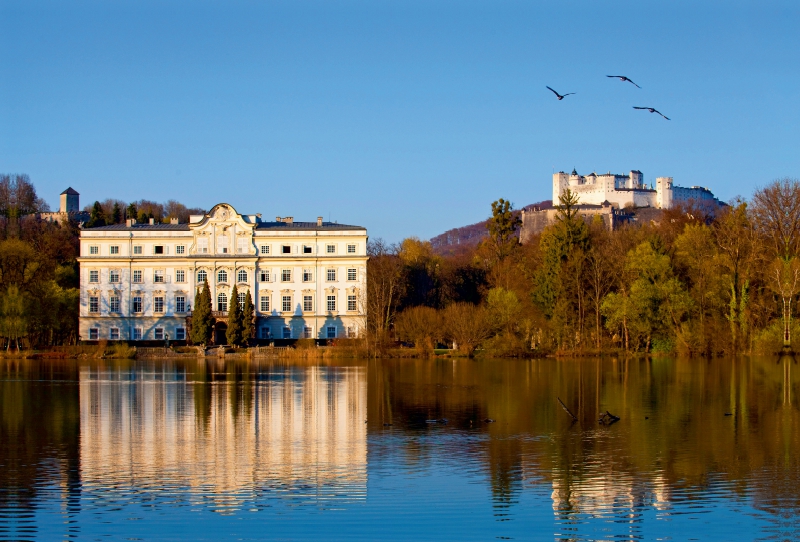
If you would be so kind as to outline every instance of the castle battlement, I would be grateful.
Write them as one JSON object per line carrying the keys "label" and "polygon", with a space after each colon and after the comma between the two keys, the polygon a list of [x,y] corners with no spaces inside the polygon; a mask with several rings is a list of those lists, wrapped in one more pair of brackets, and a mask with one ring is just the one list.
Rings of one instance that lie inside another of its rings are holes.
{"label": "castle battlement", "polygon": [[562,171],[553,174],[553,204],[558,205],[559,197],[568,189],[577,195],[580,204],[591,205],[600,205],[607,203],[619,208],[630,207],[650,207],[667,209],[677,204],[691,201],[720,203],[709,189],[700,186],[686,187],[674,186],[672,177],[657,177],[654,189],[645,185],[643,172],[632,169],[627,175],[607,173],[603,174],[591,173],[585,176],[579,175],[575,169],[569,174]]}

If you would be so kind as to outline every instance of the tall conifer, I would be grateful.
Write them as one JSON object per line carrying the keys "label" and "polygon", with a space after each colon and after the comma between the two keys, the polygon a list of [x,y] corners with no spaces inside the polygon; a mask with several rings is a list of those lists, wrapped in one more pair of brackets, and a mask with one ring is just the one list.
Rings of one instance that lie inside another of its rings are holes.
{"label": "tall conifer", "polygon": [[228,344],[235,346],[239,346],[242,344],[243,336],[243,330],[242,311],[239,305],[238,298],[238,291],[236,286],[234,284],[229,302],[228,325],[226,336]]}
{"label": "tall conifer", "polygon": [[193,343],[198,344],[207,344],[211,338],[214,323],[211,306],[211,298],[207,278],[200,289],[198,289],[195,299],[195,306],[192,318],[192,327],[190,337]]}
{"label": "tall conifer", "polygon": [[245,345],[249,339],[253,338],[255,333],[254,324],[254,307],[250,291],[248,289],[246,296],[242,317],[243,321],[243,336]]}

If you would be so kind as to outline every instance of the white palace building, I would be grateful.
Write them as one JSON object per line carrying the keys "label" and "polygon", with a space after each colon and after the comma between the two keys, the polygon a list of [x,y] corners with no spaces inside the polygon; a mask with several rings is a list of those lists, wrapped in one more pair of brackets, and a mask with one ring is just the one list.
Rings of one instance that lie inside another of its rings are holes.
{"label": "white palace building", "polygon": [[[220,203],[204,215],[191,216],[188,223],[137,223],[132,219],[125,223],[85,229],[80,231],[80,335],[82,340],[186,341],[197,287],[208,279],[216,324],[213,342],[224,345],[229,305],[237,301],[243,306],[247,291],[251,292],[256,314],[256,338],[261,340],[306,338],[325,339],[357,336],[365,323],[363,296],[366,284],[367,232],[365,228],[324,222],[320,216],[316,222],[295,222],[292,217],[277,217],[275,221],[263,221],[260,215],[240,215],[231,205]],[[229,298],[235,284],[239,300]]]}

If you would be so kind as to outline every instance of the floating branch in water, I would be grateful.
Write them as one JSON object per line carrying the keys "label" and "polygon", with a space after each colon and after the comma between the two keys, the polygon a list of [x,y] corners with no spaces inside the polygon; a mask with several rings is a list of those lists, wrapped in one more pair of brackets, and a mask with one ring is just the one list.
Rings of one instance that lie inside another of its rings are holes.
{"label": "floating branch in water", "polygon": [[564,410],[573,420],[573,421],[577,421],[578,419],[566,406],[561,400],[561,399],[557,397],[557,399],[559,403]]}
{"label": "floating branch in water", "polygon": [[600,424],[605,425],[611,425],[616,422],[620,420],[620,418],[614,415],[607,411],[605,413],[601,413],[598,420]]}

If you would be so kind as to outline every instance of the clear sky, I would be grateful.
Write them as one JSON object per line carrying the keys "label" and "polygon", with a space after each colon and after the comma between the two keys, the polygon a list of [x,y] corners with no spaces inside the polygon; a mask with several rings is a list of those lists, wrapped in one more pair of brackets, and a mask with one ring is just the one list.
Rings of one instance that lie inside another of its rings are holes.
{"label": "clear sky", "polygon": [[[372,236],[394,241],[413,235],[424,238],[488,217],[492,200],[506,197],[518,207],[550,198],[552,169],[624,173],[639,168],[648,180],[671,175],[680,186],[703,185],[726,201],[779,177],[800,177],[800,2],[562,0],[558,2],[468,1],[323,1],[319,2],[147,1],[48,2],[0,0],[0,172],[29,174],[40,195],[56,208],[58,194],[69,185],[80,192],[82,205],[104,198],[174,200],[206,208],[224,200],[241,212],[313,220],[317,217],[366,226]],[[626,74],[643,88],[605,78],[607,74]],[[634,105],[655,107],[673,120],[632,109]],[[545,86],[576,94],[558,102]]]}

